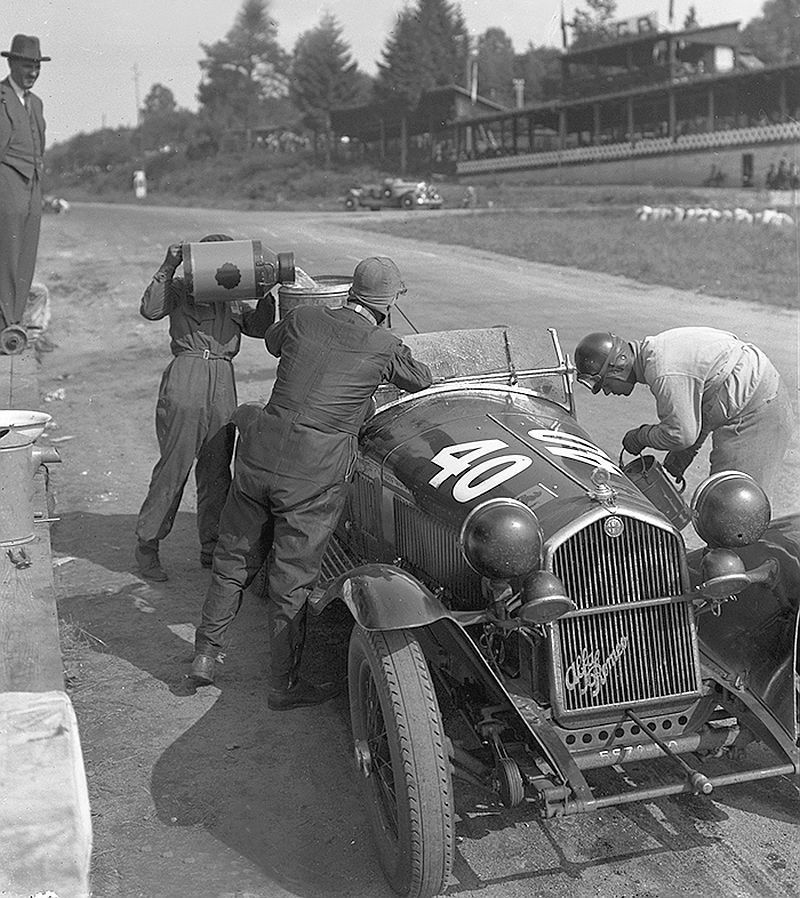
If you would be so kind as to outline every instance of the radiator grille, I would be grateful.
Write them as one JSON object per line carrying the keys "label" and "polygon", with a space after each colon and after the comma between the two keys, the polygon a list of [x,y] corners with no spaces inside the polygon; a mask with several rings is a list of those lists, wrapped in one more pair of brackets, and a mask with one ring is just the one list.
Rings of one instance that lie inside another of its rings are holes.
{"label": "radiator grille", "polygon": [[461,552],[457,537],[454,531],[434,521],[428,516],[403,500],[396,499],[394,505],[394,522],[398,554],[420,579],[433,589],[444,587],[454,608],[458,610],[470,610],[482,608],[485,604],[482,598],[479,575],[468,566]]}
{"label": "radiator grille", "polygon": [[563,687],[560,705],[566,713],[609,706],[618,707],[641,701],[650,701],[693,694],[698,690],[691,609],[686,603],[639,607],[632,607],[586,616],[561,619],[555,634],[557,667]]}
{"label": "radiator grille", "polygon": [[623,518],[624,531],[616,538],[606,535],[602,520],[598,520],[558,547],[553,557],[553,571],[561,580],[580,609],[619,604],[681,594],[681,549],[677,538],[669,532],[632,518]]}
{"label": "radiator grille", "polygon": [[636,604],[684,593],[681,545],[676,535],[636,519],[623,518],[624,532],[616,538],[606,535],[602,520],[596,521],[558,547],[553,555],[553,568],[580,610],[592,613],[563,617],[552,628],[554,706],[563,713],[587,711],[696,694],[701,688],[693,612],[688,602],[640,605]]}
{"label": "radiator grille", "polygon": [[348,495],[346,514],[342,517],[337,533],[341,543],[353,557],[364,559],[374,556],[379,543],[380,533],[377,496],[375,481],[357,470],[354,476]]}

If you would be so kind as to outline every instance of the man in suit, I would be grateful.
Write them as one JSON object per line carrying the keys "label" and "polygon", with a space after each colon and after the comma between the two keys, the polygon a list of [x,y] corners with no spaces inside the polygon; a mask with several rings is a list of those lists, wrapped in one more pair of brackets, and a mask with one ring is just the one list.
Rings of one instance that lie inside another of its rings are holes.
{"label": "man in suit", "polygon": [[45,145],[45,125],[42,100],[30,91],[40,74],[41,63],[51,58],[41,55],[39,38],[18,33],[13,39],[10,50],[0,52],[8,60],[9,74],[0,84],[0,320],[0,327],[19,325],[23,318],[33,276],[38,248],[42,208],[41,178]]}

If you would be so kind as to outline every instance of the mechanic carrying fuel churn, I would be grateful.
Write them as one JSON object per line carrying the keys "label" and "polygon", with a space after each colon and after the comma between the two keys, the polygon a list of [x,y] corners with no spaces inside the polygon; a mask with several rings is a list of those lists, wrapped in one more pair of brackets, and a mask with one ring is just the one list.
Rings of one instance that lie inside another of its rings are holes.
{"label": "mechanic carrying fuel churn", "polygon": [[588,334],[575,349],[576,378],[595,393],[630,395],[636,383],[647,383],[656,400],[659,424],[643,424],[627,432],[622,441],[625,451],[638,455],[646,447],[667,451],[663,467],[679,480],[711,433],[710,474],[733,469],[750,475],[767,491],[786,453],[793,431],[793,414],[787,390],[777,370],[763,351],[729,333],[709,327],[685,327],[671,329],[640,341],[629,341],[607,332]]}
{"label": "mechanic carrying fuel churn", "polygon": [[[230,468],[236,431],[230,418],[238,405],[232,360],[239,350],[241,334],[262,339],[275,317],[275,300],[269,293],[252,308],[241,302],[196,303],[188,293],[183,277],[173,277],[182,260],[182,244],[172,244],[141,299],[140,314],[151,321],[168,317],[173,359],[162,376],[156,410],[156,433],[161,455],[153,470],[150,486],[137,520],[136,533],[138,541],[135,554],[140,576],[160,582],[167,579],[158,555],[159,543],[170,533],[190,471],[196,459],[197,521],[201,546],[200,563],[209,568],[218,535],[219,519],[231,481]],[[204,236],[200,242],[230,241],[234,238],[220,233]]]}
{"label": "mechanic carrying fuel churn", "polygon": [[269,555],[268,582],[268,615],[271,655],[268,706],[277,711],[324,702],[337,693],[339,684],[316,685],[298,677],[306,629],[307,599],[317,580],[323,555],[343,508],[356,457],[357,436],[367,414],[373,392],[380,383],[391,383],[408,392],[417,392],[433,383],[428,367],[414,359],[408,347],[385,328],[390,309],[405,288],[395,263],[387,257],[370,257],[357,264],[348,298],[343,308],[307,305],[297,306],[266,332],[268,352],[280,359],[269,403],[248,420],[240,434],[233,483],[220,520],[220,536],[213,558],[212,578],[195,638],[195,655],[190,676],[199,686],[213,682],[215,662],[221,660],[226,629],[239,611],[242,595]]}

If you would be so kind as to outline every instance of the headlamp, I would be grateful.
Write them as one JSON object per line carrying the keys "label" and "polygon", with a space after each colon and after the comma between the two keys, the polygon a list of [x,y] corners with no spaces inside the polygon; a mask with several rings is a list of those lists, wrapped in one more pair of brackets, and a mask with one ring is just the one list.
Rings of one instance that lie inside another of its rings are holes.
{"label": "headlamp", "polygon": [[532,510],[518,500],[511,498],[499,498],[486,501],[472,510],[462,525],[460,543],[463,555],[472,568],[480,574],[491,579],[509,579],[527,575],[539,566],[543,538],[538,519]]}

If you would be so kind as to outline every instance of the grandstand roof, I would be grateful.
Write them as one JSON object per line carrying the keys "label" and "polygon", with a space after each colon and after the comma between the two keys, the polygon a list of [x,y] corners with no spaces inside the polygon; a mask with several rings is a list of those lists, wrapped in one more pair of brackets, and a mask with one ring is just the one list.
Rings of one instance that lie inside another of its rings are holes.
{"label": "grandstand roof", "polygon": [[[408,135],[430,133],[437,126],[441,128],[461,118],[469,118],[482,113],[508,112],[507,107],[478,95],[474,102],[469,91],[457,85],[432,88],[423,93],[416,108],[407,115]],[[385,137],[398,136],[404,108],[397,102],[389,101],[331,110],[331,122],[334,132],[368,140],[377,140],[382,130]]]}
{"label": "grandstand roof", "polygon": [[650,52],[657,43],[667,40],[681,41],[686,45],[718,46],[739,47],[741,37],[738,20],[728,23],[675,31],[648,30],[632,34],[627,34],[573,50],[567,50],[562,57],[565,63],[581,64],[591,62],[598,65],[615,66],[627,66],[631,49]]}

